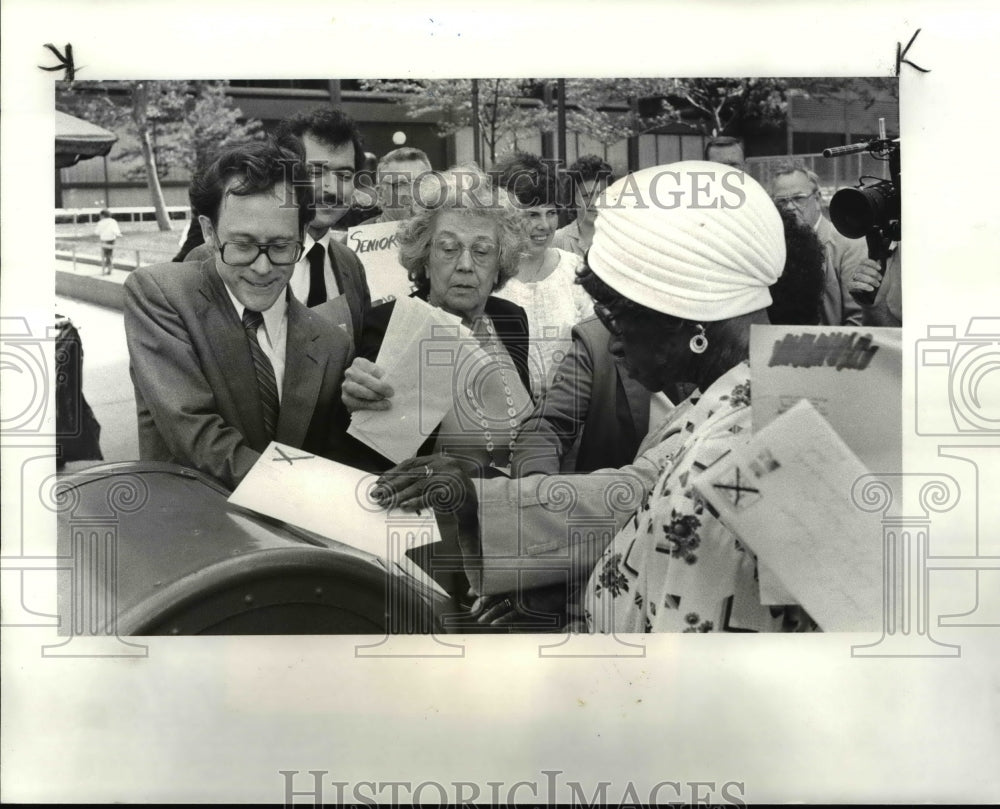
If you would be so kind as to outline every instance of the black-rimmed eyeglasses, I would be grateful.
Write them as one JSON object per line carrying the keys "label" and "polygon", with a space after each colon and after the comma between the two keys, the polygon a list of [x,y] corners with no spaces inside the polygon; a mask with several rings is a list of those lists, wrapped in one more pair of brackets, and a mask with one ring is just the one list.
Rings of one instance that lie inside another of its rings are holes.
{"label": "black-rimmed eyeglasses", "polygon": [[278,266],[296,264],[302,256],[304,251],[304,245],[300,242],[280,242],[261,244],[250,242],[228,242],[220,243],[215,236],[216,244],[220,251],[222,260],[227,265],[240,267],[252,265],[261,254],[265,255],[272,265]]}

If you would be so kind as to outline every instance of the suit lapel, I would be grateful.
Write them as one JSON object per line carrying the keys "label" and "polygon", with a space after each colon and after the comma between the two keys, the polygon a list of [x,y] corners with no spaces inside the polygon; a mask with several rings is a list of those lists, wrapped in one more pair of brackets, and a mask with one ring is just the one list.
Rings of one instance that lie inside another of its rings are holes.
{"label": "suit lapel", "polygon": [[328,247],[328,251],[332,272],[343,297],[346,301],[350,319],[347,324],[348,331],[355,343],[360,341],[362,322],[362,293],[358,279],[350,267],[342,265],[338,258],[332,237]]}
{"label": "suit lapel", "polygon": [[629,376],[616,359],[615,361],[618,376],[625,394],[636,432],[636,438],[641,440],[647,434],[649,421],[650,394],[645,388]]}
{"label": "suit lapel", "polygon": [[261,404],[256,376],[244,329],[223,282],[216,270],[213,256],[203,260],[201,264],[203,279],[200,289],[199,314],[208,348],[215,357],[221,369],[230,395],[230,405],[238,414],[240,423],[235,425],[243,434],[254,449],[261,449],[266,445]]}
{"label": "suit lapel", "polygon": [[282,399],[275,439],[292,446],[302,446],[316,407],[330,350],[321,330],[310,321],[306,308],[293,297],[289,299],[284,380],[282,388]]}
{"label": "suit lapel", "polygon": [[339,289],[343,295],[348,295],[348,290],[345,281],[343,269],[339,265],[334,247],[333,236],[328,244],[328,252],[332,273]]}

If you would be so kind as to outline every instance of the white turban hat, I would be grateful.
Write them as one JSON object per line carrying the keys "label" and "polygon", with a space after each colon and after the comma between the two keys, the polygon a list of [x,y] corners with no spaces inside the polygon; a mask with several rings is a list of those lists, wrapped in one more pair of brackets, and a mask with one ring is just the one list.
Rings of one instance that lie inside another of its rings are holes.
{"label": "white turban hat", "polygon": [[772,301],[768,289],[781,275],[786,257],[783,222],[769,195],[750,175],[722,164],[700,161],[685,161],[645,169],[626,176],[607,189],[597,206],[596,232],[586,260],[596,275],[623,296],[653,310],[693,321],[719,321],[768,307]]}

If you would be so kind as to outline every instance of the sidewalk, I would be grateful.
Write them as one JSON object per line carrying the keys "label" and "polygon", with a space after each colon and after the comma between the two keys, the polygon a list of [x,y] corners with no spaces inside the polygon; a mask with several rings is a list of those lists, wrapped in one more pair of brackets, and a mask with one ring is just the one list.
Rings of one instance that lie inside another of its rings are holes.
{"label": "sidewalk", "polygon": [[75,267],[73,261],[56,258],[55,263],[56,269],[55,290],[57,295],[121,311],[123,307],[123,291],[122,286],[130,271],[113,269],[109,275],[102,275],[100,265],[85,263],[78,260]]}

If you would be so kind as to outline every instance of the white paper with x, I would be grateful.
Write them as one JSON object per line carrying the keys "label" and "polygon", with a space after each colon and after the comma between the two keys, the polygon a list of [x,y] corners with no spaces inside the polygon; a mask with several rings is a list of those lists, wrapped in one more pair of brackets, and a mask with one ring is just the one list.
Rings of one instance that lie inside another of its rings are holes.
{"label": "white paper with x", "polygon": [[[874,631],[880,626],[883,591],[881,524],[877,515],[862,511],[852,502],[852,485],[869,471],[809,402],[804,399],[759,432],[748,444],[731,453],[694,480],[695,487],[717,511],[722,519],[757,555],[763,603],[800,603],[824,631]],[[782,588],[792,597],[782,597]]]}
{"label": "white paper with x", "polygon": [[396,563],[408,572],[430,582],[430,578],[413,572],[415,566],[405,554],[408,549],[440,541],[440,534],[433,512],[414,513],[399,509],[385,510],[370,498],[377,476],[273,441],[229,498],[230,503],[280,520]]}

